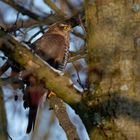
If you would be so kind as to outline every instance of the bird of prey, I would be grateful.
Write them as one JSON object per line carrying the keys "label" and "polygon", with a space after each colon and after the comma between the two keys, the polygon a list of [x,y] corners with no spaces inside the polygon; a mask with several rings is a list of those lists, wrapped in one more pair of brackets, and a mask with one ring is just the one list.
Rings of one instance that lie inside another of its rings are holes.
{"label": "bird of prey", "polygon": [[50,26],[48,31],[40,38],[34,43],[35,47],[35,53],[40,56],[43,60],[49,64],[54,71],[58,72],[61,71],[62,73],[66,65],[68,59],[69,45],[69,34],[71,30],[71,26],[70,25],[59,23],[61,24],[54,24]]}
{"label": "bird of prey", "polygon": [[[34,45],[35,47],[33,48],[35,53],[36,54],[46,62],[47,62],[50,67],[54,70],[63,71],[66,65],[68,59],[69,45],[69,35],[71,30],[71,26],[66,24],[59,23],[50,26],[47,32],[40,38],[36,41],[35,40]],[[24,98],[23,96],[24,103],[24,107],[26,108],[30,107],[29,108],[28,125],[27,128],[26,133],[30,133],[32,129],[33,127],[34,129],[35,120],[37,112],[37,107],[38,109],[39,102],[45,91],[42,83],[36,79],[37,78],[32,75],[28,75],[30,76],[23,78],[23,81],[24,79],[27,86],[26,85],[26,90],[24,93]]]}

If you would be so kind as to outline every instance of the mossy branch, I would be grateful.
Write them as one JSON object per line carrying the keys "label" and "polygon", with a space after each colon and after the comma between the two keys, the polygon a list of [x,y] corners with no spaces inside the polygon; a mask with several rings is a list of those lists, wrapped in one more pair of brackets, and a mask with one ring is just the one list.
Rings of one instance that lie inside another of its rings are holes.
{"label": "mossy branch", "polygon": [[65,76],[60,76],[56,73],[51,70],[45,63],[28,49],[21,43],[14,39],[13,37],[9,36],[5,36],[4,38],[0,40],[0,48],[5,54],[9,59],[19,64],[21,68],[23,68],[28,71],[30,71],[36,74],[40,79],[45,78],[46,89],[47,88],[57,94],[57,96],[58,96],[66,102],[70,104],[75,104],[80,102],[81,100],[81,96],[78,94],[77,94],[76,90],[72,87],[71,86],[69,82],[69,78]]}

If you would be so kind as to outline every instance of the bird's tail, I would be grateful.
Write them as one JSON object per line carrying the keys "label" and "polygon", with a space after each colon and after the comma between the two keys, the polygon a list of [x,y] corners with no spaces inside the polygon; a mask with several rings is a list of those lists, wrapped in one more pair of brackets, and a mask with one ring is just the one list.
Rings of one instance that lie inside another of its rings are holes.
{"label": "bird's tail", "polygon": [[37,107],[33,107],[35,108],[30,108],[29,110],[28,123],[26,133],[30,133],[33,128],[34,130],[35,121],[37,113]]}

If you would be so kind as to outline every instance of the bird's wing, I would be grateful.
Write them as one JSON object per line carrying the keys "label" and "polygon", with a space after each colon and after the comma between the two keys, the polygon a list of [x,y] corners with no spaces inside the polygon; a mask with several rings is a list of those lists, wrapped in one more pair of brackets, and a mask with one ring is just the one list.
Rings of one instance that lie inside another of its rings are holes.
{"label": "bird's wing", "polygon": [[57,69],[61,63],[62,65],[63,63],[65,58],[66,50],[68,50],[69,45],[68,42],[65,37],[59,34],[47,34],[45,35],[41,38],[39,39],[34,43],[36,47],[35,52],[37,54],[43,59],[47,62],[53,67]]}

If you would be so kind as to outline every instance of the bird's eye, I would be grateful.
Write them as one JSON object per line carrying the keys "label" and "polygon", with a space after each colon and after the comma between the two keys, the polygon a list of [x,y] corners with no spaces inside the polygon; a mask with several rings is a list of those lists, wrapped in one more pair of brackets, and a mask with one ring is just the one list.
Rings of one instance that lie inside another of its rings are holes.
{"label": "bird's eye", "polygon": [[70,25],[66,25],[62,28],[66,31],[70,31],[71,30],[71,26]]}
{"label": "bird's eye", "polygon": [[66,30],[68,29],[68,26],[64,26],[63,29]]}
{"label": "bird's eye", "polygon": [[59,26],[62,30],[66,31],[70,31],[71,30],[71,26],[66,24],[60,24]]}

